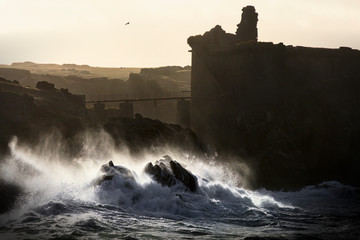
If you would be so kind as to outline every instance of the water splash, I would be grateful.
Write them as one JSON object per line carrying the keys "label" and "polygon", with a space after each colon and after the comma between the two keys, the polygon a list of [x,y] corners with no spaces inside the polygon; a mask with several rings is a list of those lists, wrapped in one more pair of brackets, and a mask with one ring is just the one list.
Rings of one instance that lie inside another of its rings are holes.
{"label": "water splash", "polygon": [[[264,190],[250,191],[236,184],[245,180],[232,172],[230,165],[221,165],[210,159],[199,159],[172,149],[165,149],[135,157],[131,156],[126,148],[116,149],[110,137],[104,131],[85,133],[82,137],[83,151],[77,156],[69,159],[61,140],[55,135],[44,137],[40,144],[32,147],[18,143],[16,137],[10,144],[11,153],[0,167],[0,177],[24,187],[24,194],[13,211],[0,216],[0,235],[2,239],[29,238],[29,234],[36,239],[83,237],[88,238],[122,238],[131,237],[143,239],[154,237],[166,239],[168,237],[188,238],[202,236],[237,238],[254,237],[283,237],[291,239],[314,237],[332,239],[340,233],[350,239],[356,239],[358,228],[360,211],[358,207],[359,193],[358,189],[331,182],[316,186],[311,186],[297,192],[275,192]],[[199,186],[196,192],[187,191],[181,184],[170,187],[163,187],[142,171],[146,163],[158,160],[165,154],[170,155],[197,177]],[[105,181],[99,186],[93,187],[94,180],[98,176],[100,167],[110,160],[131,170],[135,176],[133,180],[126,179],[120,175],[116,176],[110,181]],[[170,235],[165,234],[170,231]]]}
{"label": "water splash", "polygon": [[[173,217],[177,215],[191,217],[213,214],[217,211],[221,211],[225,214],[234,213],[240,214],[250,209],[261,209],[265,207],[274,206],[282,208],[292,207],[281,203],[269,196],[244,189],[233,184],[243,181],[229,166],[219,164],[212,160],[201,160],[188,154],[184,154],[172,149],[163,149],[156,152],[142,154],[141,157],[133,157],[125,147],[120,150],[115,148],[111,137],[102,130],[95,132],[87,132],[82,135],[82,151],[78,157],[70,159],[63,149],[61,137],[52,135],[44,137],[40,143],[34,147],[19,144],[16,138],[11,141],[10,146],[11,153],[0,169],[1,176],[6,180],[24,187],[24,194],[19,201],[18,208],[22,208],[22,213],[37,207],[43,206],[52,201],[64,201],[77,200],[117,206],[136,213],[160,216]],[[199,190],[195,193],[186,192],[182,186],[164,187],[157,183],[148,175],[144,171],[144,166],[149,162],[154,162],[165,154],[170,154],[193,174],[198,178]],[[133,171],[135,179],[131,180],[116,176],[110,181],[106,181],[98,187],[94,187],[93,183],[99,173],[100,166],[110,160]]]}

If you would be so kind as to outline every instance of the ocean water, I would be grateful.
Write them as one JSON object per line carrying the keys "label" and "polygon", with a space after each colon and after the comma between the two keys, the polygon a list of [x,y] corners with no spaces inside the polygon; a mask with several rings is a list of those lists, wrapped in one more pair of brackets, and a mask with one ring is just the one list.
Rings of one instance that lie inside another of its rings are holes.
{"label": "ocean water", "polygon": [[[252,191],[239,187],[239,182],[246,181],[231,171],[231,166],[222,166],[213,161],[192,158],[185,154],[172,152],[169,154],[198,178],[198,188],[196,192],[189,192],[181,183],[171,187],[164,187],[152,180],[143,170],[147,162],[154,162],[162,157],[163,151],[156,154],[146,154],[137,158],[131,157],[125,150],[117,151],[102,139],[100,142],[84,142],[84,154],[76,159],[65,159],[61,152],[61,144],[51,144],[46,140],[38,149],[18,145],[15,139],[10,146],[12,152],[0,167],[0,177],[23,186],[25,192],[18,200],[14,209],[0,216],[0,239],[360,239],[360,189],[335,182],[325,182],[319,185],[307,187],[297,192],[276,192],[264,190]],[[98,186],[94,186],[94,181],[98,176],[100,167],[110,160],[132,171],[135,177],[131,179],[118,175]],[[168,153],[172,150],[164,149]]]}

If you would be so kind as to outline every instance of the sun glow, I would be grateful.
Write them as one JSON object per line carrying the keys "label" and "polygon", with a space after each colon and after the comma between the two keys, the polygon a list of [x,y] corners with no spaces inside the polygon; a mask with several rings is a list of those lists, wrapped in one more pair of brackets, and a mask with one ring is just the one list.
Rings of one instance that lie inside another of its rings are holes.
{"label": "sun glow", "polygon": [[351,0],[345,2],[335,1],[287,1],[283,0],[267,1],[244,1],[232,0],[228,1],[212,0],[185,1],[145,0],[100,1],[94,0],[61,1],[33,0],[2,0],[0,4],[0,9],[6,9],[0,17],[0,50],[3,54],[0,59],[0,64],[9,64],[13,62],[30,61],[42,63],[68,63],[87,64],[95,66],[134,67],[146,67],[170,65],[190,65],[190,56],[188,52],[187,38],[193,35],[202,34],[218,24],[227,32],[234,33],[240,20],[242,6],[254,5],[259,15],[259,41],[285,42],[284,44],[329,47],[336,48],[340,46],[347,46],[360,49],[360,18],[356,10],[360,8],[360,2]]}

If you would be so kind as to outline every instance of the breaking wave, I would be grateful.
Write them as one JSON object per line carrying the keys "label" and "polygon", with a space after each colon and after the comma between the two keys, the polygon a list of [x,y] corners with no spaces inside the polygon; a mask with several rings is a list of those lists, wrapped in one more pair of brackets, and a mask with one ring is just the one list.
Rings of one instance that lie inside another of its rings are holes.
{"label": "breaking wave", "polygon": [[[23,186],[23,193],[17,202],[13,210],[0,216],[0,236],[5,239],[23,238],[30,235],[36,238],[83,237],[112,238],[147,238],[151,237],[162,238],[178,238],[200,236],[224,236],[230,238],[285,236],[297,239],[312,237],[335,239],[340,234],[351,239],[359,236],[359,227],[360,212],[358,203],[360,199],[359,189],[343,185],[337,182],[328,182],[315,186],[310,186],[296,192],[274,192],[265,190],[251,191],[236,184],[246,181],[240,177],[236,180],[230,166],[219,165],[212,160],[203,161],[183,153],[173,152],[169,149],[135,158],[130,155],[126,149],[114,150],[110,138],[103,136],[94,140],[92,137],[84,138],[84,152],[76,158],[68,159],[61,152],[61,144],[46,140],[44,145],[33,148],[20,145],[15,138],[10,144],[11,154],[0,168],[1,177],[7,181]],[[163,159],[163,154],[167,154],[183,166],[197,180],[196,191],[190,191],[180,180],[170,186],[163,186],[144,170],[147,163]],[[95,184],[101,173],[100,167],[110,161],[130,171],[133,177],[117,174],[108,179]]]}

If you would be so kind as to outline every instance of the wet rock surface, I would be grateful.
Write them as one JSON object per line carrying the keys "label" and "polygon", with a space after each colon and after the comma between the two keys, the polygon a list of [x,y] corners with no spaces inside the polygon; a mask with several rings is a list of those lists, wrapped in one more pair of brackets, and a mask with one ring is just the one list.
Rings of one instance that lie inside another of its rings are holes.
{"label": "wet rock surface", "polygon": [[100,169],[100,173],[93,183],[95,186],[102,184],[105,181],[111,180],[117,175],[121,175],[121,177],[125,179],[129,179],[134,181],[134,176],[132,172],[128,169],[122,166],[117,165],[117,166],[114,165],[112,161],[111,160],[108,164],[104,164]]}
{"label": "wet rock surface", "polygon": [[150,151],[155,148],[167,146],[168,147],[176,147],[185,152],[200,153],[206,151],[206,147],[197,135],[190,129],[179,126],[181,125],[164,123],[158,120],[143,117],[139,114],[136,114],[135,119],[121,117],[113,118],[104,124],[104,128],[112,137],[114,139],[117,146],[125,145],[128,146],[132,154],[140,153],[146,150]]}
{"label": "wet rock surface", "polygon": [[[113,141],[118,148],[127,147],[132,155],[140,154],[146,151],[155,151],[159,148],[168,147],[177,147],[180,151],[202,153],[206,150],[204,145],[193,131],[175,124],[169,124],[136,115],[135,119],[122,117],[113,118],[103,123],[98,123],[91,120],[84,105],[80,105],[77,101],[73,101],[73,95],[65,89],[44,90],[26,87],[16,82],[0,78],[0,165],[10,152],[9,144],[15,135],[17,139],[17,143],[32,147],[42,143],[44,137],[50,136],[61,142],[65,159],[73,159],[83,154],[83,134],[91,132],[96,134],[105,131]],[[6,183],[0,184],[0,197],[1,211],[7,211],[12,207],[21,190]],[[98,183],[110,179],[116,174],[129,174],[126,170],[116,166],[108,169],[102,169],[109,174],[104,174],[98,179]]]}
{"label": "wet rock surface", "polygon": [[[158,160],[153,164],[150,162],[144,167],[144,172],[151,176],[153,180],[160,184],[164,187],[172,187],[176,185],[184,185],[187,191],[195,192],[197,189],[197,179],[194,175],[184,168],[181,164],[174,160],[170,156],[166,155],[162,159]],[[130,180],[135,181],[135,173],[128,169],[122,166],[114,165],[112,161],[107,164],[102,165],[100,169],[99,176],[94,180],[93,185],[96,186],[100,185],[104,182],[113,180],[114,177],[118,176],[126,182],[126,181]],[[131,184],[129,184],[130,181],[124,184],[127,188],[132,189]]]}
{"label": "wet rock surface", "polygon": [[154,165],[151,162],[146,165],[144,170],[148,174],[157,182],[163,186],[172,187],[180,182],[186,186],[191,192],[195,192],[197,188],[197,178],[187,170],[179,163],[172,159],[170,156],[166,155],[163,159],[156,161]]}
{"label": "wet rock surface", "polygon": [[10,210],[14,207],[16,199],[19,197],[22,192],[22,191],[21,187],[12,183],[10,183],[0,179],[0,214],[6,212]]}

